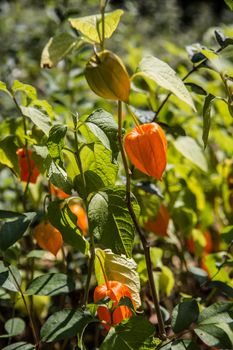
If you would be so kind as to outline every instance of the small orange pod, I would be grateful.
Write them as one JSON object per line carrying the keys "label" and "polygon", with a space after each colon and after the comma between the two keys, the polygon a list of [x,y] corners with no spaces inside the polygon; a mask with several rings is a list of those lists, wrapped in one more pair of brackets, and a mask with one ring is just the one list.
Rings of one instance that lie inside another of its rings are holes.
{"label": "small orange pod", "polygon": [[167,161],[167,142],[165,134],[161,127],[156,123],[148,123],[137,126],[133,129],[125,136],[124,141],[124,147],[127,154],[129,158],[133,165],[143,173],[154,177],[159,180],[161,180],[164,171],[166,167]]}
{"label": "small orange pod", "polygon": [[169,223],[170,215],[166,207],[162,204],[161,205],[157,215],[155,219],[154,220],[152,219],[148,220],[145,225],[145,229],[154,233],[160,236],[167,236],[167,231]]}
{"label": "small orange pod", "polygon": [[63,239],[61,233],[53,226],[48,222],[44,221],[35,227],[34,232],[34,237],[36,240],[38,245],[43,249],[47,250],[56,256],[63,243]]}
{"label": "small orange pod", "polygon": [[50,186],[50,190],[52,195],[60,199],[65,199],[70,197],[70,195],[66,193],[62,190],[59,188],[55,186],[51,183]]}
{"label": "small orange pod", "polygon": [[121,322],[125,319],[131,317],[132,315],[130,308],[124,305],[117,307],[117,306],[122,297],[129,297],[133,301],[131,293],[127,286],[117,281],[109,281],[108,284],[103,284],[96,287],[94,293],[94,301],[95,303],[104,298],[108,297],[114,302],[111,310],[108,309],[107,306],[98,306],[97,313],[99,320],[106,321],[102,323],[106,330],[109,330],[111,326],[115,326]]}
{"label": "small orange pod", "polygon": [[76,203],[69,206],[69,207],[73,214],[77,216],[77,225],[81,230],[82,231],[84,236],[86,236],[88,232],[88,220],[86,212],[80,204]]}
{"label": "small orange pod", "polygon": [[[28,149],[29,162],[28,162],[26,150],[22,148],[21,148],[16,151],[18,158],[20,170],[20,177],[21,181],[33,183],[36,183],[38,177],[40,173],[33,159],[32,158],[32,150]],[[29,167],[30,166],[31,173],[30,175]]]}

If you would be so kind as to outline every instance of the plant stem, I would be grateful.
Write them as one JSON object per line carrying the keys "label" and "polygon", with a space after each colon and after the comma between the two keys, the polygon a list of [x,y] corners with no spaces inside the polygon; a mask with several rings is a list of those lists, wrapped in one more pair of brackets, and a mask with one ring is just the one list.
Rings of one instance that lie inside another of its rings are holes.
{"label": "plant stem", "polygon": [[[73,116],[74,131],[75,143],[75,154],[76,162],[78,166],[82,180],[83,186],[84,196],[83,200],[85,205],[86,213],[87,211],[88,206],[87,197],[87,192],[85,175],[83,170],[82,163],[80,155],[80,151],[78,147],[77,125],[77,120],[75,116]],[[90,240],[90,258],[88,268],[88,273],[87,277],[85,290],[83,298],[83,307],[86,307],[88,300],[90,285],[91,278],[93,269],[94,268],[95,254],[95,250],[94,237],[92,232],[89,232]]]}
{"label": "plant stem", "polygon": [[132,205],[131,200],[131,173],[129,169],[125,152],[122,141],[122,102],[118,100],[118,138],[120,150],[125,171],[126,177],[126,200],[127,206],[133,222],[138,233],[142,244],[145,256],[149,284],[155,309],[157,315],[159,332],[159,336],[162,340],[166,340],[166,334],[163,320],[159,304],[158,296],[156,290],[154,280],[152,267],[150,253],[150,246],[146,239],[145,240],[144,234],[139,224]]}
{"label": "plant stem", "polygon": [[37,334],[36,327],[35,327],[31,313],[27,305],[27,303],[21,288],[10,266],[8,266],[8,268],[14,280],[19,292],[21,296],[27,313],[29,318],[30,324],[32,331],[36,349],[40,348],[39,347],[40,340]]}
{"label": "plant stem", "polygon": [[[207,62],[208,60],[207,58],[205,59],[191,69],[182,79],[182,81],[185,81],[188,77],[199,69],[202,65],[202,64]],[[169,93],[168,93],[164,100],[163,100],[155,114],[154,119],[153,117],[152,122],[154,122],[156,121],[159,114],[162,109],[172,94],[171,92]],[[224,48],[225,47],[222,47],[215,51],[216,55],[217,54],[221,52]]]}
{"label": "plant stem", "polygon": [[20,115],[22,115],[23,121],[24,132],[25,138],[25,142],[24,146],[25,148],[27,161],[29,174],[27,181],[26,186],[24,190],[23,197],[23,202],[24,210],[27,211],[26,200],[27,193],[29,188],[30,179],[32,174],[32,172],[29,155],[28,149],[27,130],[26,118],[22,111],[14,94],[12,94],[12,97],[16,107]]}
{"label": "plant stem", "polygon": [[102,31],[101,44],[101,49],[104,50],[105,42],[105,8],[107,4],[107,1],[100,0],[100,4],[101,20],[101,27]]}

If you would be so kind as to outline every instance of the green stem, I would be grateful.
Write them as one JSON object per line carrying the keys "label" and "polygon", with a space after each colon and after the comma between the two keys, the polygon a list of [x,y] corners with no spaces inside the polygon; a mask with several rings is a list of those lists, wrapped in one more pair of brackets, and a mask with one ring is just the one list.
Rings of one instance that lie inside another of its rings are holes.
{"label": "green stem", "polygon": [[[184,81],[191,75],[195,72],[201,67],[203,63],[207,62],[208,59],[207,58],[205,59],[191,69],[182,79],[182,81]],[[166,103],[172,94],[173,93],[168,93],[164,100],[162,102],[155,114],[154,118],[153,118],[152,122],[154,122],[156,121],[159,114]],[[215,53],[219,53],[225,48],[223,47],[222,47],[218,49]]]}
{"label": "green stem", "polygon": [[[76,162],[78,166],[80,173],[83,185],[84,196],[83,200],[85,205],[86,213],[87,211],[88,206],[87,197],[87,191],[85,175],[83,170],[82,163],[80,156],[80,151],[78,146],[77,125],[77,120],[75,116],[73,116],[74,131],[75,145],[75,154]],[[88,300],[90,285],[91,278],[93,269],[94,268],[95,254],[95,248],[94,237],[92,232],[89,232],[90,240],[90,258],[88,267],[88,271],[86,283],[85,290],[83,298],[83,307],[86,307]]]}
{"label": "green stem", "polygon": [[125,152],[122,141],[122,102],[118,100],[118,140],[121,154],[126,176],[126,200],[127,206],[133,222],[138,233],[142,244],[145,256],[149,284],[151,291],[153,301],[158,321],[159,336],[162,340],[166,340],[166,334],[163,320],[159,304],[159,302],[154,281],[152,266],[150,254],[150,247],[139,224],[131,202],[131,173],[129,169]]}
{"label": "green stem", "polygon": [[26,204],[26,200],[27,194],[29,187],[30,180],[32,173],[28,149],[27,130],[26,118],[21,109],[15,96],[12,94],[15,105],[20,115],[22,115],[23,120],[23,124],[25,139],[25,143],[24,145],[26,153],[27,162],[28,166],[29,174],[23,196],[23,202],[24,210],[27,211]]}
{"label": "green stem", "polygon": [[107,1],[100,0],[100,4],[101,20],[101,27],[102,31],[101,44],[101,49],[104,50],[105,44],[105,10],[107,3]]}
{"label": "green stem", "polygon": [[37,334],[36,327],[35,327],[31,313],[27,305],[27,303],[21,288],[13,272],[12,271],[10,266],[8,266],[8,268],[14,280],[20,294],[22,298],[25,308],[25,309],[27,313],[29,318],[30,324],[32,331],[36,349],[40,348],[39,347],[40,340]]}

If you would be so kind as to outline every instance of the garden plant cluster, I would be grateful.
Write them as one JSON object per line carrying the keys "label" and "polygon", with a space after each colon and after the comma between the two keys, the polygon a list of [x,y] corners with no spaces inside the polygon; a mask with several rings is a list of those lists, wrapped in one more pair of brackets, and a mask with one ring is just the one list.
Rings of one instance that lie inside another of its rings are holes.
{"label": "garden plant cluster", "polygon": [[[59,350],[79,349],[122,350],[178,350],[233,349],[233,258],[232,254],[233,230],[233,71],[233,27],[216,28],[211,31],[211,45],[194,44],[187,47],[187,52],[171,43],[167,44],[167,55],[177,55],[179,63],[176,70],[158,55],[136,51],[124,57],[110,42],[120,28],[124,13],[123,9],[112,9],[107,0],[99,0],[99,13],[81,17],[71,15],[64,19],[67,30],[61,30],[48,40],[41,53],[41,73],[48,81],[53,98],[47,93],[41,94],[40,88],[17,78],[10,84],[0,80],[0,96],[4,110],[13,110],[17,117],[3,114],[0,127],[0,348],[4,350],[54,349]],[[226,0],[226,8],[233,11],[233,2]],[[60,69],[64,69],[65,75],[55,77]]]}

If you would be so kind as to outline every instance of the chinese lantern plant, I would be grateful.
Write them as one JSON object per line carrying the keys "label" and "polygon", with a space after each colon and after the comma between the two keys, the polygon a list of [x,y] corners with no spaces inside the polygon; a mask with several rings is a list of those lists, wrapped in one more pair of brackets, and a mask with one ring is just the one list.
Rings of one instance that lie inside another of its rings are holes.
{"label": "chinese lantern plant", "polygon": [[19,148],[16,153],[17,153],[19,163],[20,171],[20,177],[21,181],[25,182],[29,182],[35,184],[40,173],[33,159],[32,158],[32,151],[31,149]]}
{"label": "chinese lantern plant", "polygon": [[149,123],[136,126],[136,127],[127,133],[124,139],[124,144],[125,150],[127,154],[133,165],[143,173],[154,177],[160,181],[166,166],[167,158],[167,142],[166,137],[161,127],[156,123]]}
{"label": "chinese lantern plant", "polygon": [[99,306],[97,309],[97,314],[100,321],[103,321],[102,324],[106,330],[109,330],[111,326],[114,326],[120,323],[124,320],[132,316],[133,314],[131,310],[128,306],[124,305],[118,305],[122,298],[126,297],[131,300],[133,306],[133,301],[131,293],[127,286],[117,281],[106,281],[104,284],[97,286],[94,291],[94,302],[96,303],[107,297],[113,302],[110,308],[106,306]]}
{"label": "chinese lantern plant", "polygon": [[47,221],[45,220],[35,227],[34,232],[34,237],[38,245],[43,249],[47,250],[53,254],[55,257],[63,244],[63,239],[61,233]]}

